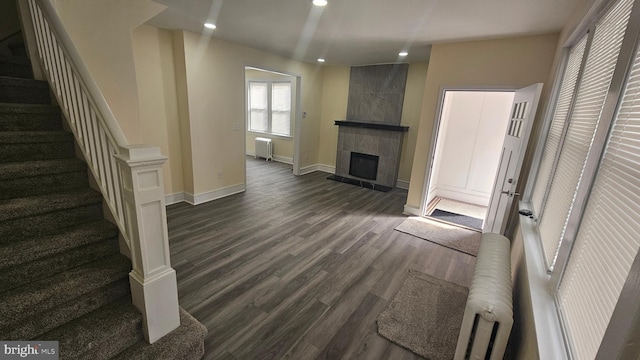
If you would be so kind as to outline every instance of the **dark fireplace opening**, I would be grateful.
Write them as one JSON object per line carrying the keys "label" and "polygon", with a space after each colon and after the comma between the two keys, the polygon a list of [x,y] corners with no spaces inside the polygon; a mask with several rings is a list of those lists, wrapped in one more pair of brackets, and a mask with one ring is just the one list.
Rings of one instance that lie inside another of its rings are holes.
{"label": "dark fireplace opening", "polygon": [[374,155],[364,154],[356,152],[351,152],[350,157],[349,174],[353,176],[372,180],[376,180],[377,176],[378,164],[379,157]]}

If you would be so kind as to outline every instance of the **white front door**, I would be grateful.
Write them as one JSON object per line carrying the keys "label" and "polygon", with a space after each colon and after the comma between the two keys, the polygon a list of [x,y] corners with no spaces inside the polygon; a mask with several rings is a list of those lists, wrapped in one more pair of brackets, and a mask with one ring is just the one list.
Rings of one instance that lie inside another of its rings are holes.
{"label": "white front door", "polygon": [[509,122],[502,149],[501,158],[483,228],[483,232],[490,232],[503,234],[506,228],[509,215],[515,197],[519,195],[515,192],[518,183],[518,179],[536,112],[543,84],[539,83],[516,91]]}

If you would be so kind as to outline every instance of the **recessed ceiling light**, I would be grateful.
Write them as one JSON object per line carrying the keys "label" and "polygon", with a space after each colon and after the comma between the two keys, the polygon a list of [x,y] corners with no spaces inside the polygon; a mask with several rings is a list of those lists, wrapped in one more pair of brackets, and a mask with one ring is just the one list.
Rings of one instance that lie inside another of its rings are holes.
{"label": "recessed ceiling light", "polygon": [[209,29],[216,29],[216,25],[211,23],[205,23],[204,26],[205,27]]}
{"label": "recessed ceiling light", "polygon": [[327,0],[314,0],[312,1],[313,5],[323,7],[321,6],[326,6],[328,4]]}
{"label": "recessed ceiling light", "polygon": [[324,63],[325,61],[326,60],[322,58],[318,58],[317,61],[321,63]]}
{"label": "recessed ceiling light", "polygon": [[404,51],[402,52],[400,52],[399,55],[400,57],[404,57],[408,55],[408,52]]}

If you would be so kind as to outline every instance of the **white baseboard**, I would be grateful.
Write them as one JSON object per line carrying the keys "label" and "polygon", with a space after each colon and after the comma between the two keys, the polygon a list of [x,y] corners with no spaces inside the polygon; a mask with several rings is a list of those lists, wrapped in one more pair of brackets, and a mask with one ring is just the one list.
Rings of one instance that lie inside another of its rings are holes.
{"label": "white baseboard", "polygon": [[246,191],[246,185],[243,183],[211,191],[198,194],[195,195],[187,192],[184,193],[184,201],[192,205],[197,205],[239,193]]}
{"label": "white baseboard", "polygon": [[322,164],[317,164],[317,171],[320,171],[332,174],[335,174],[335,166],[333,166]]}
{"label": "white baseboard", "polygon": [[185,201],[185,194],[184,192],[180,192],[178,193],[177,193],[165,195],[165,204],[166,206],[178,203]]}
{"label": "white baseboard", "polygon": [[276,161],[283,163],[290,164],[288,165],[293,165],[293,158],[276,155],[273,155],[273,160]]}
{"label": "white baseboard", "polygon": [[[277,161],[283,163],[290,164],[288,165],[293,165],[293,158],[289,157],[281,156],[277,155],[273,155],[273,161]],[[255,153],[251,153],[247,152],[246,155],[249,156],[255,157]]]}
{"label": "white baseboard", "polygon": [[420,211],[420,209],[418,208],[413,207],[406,204],[405,203],[403,213],[407,215],[417,216],[421,216]]}
{"label": "white baseboard", "polygon": [[320,171],[332,174],[336,173],[335,172],[335,166],[333,166],[322,164],[313,164],[315,165],[311,165],[304,167],[300,168],[300,175],[305,175],[316,171]]}
{"label": "white baseboard", "polygon": [[409,185],[410,185],[409,181],[401,180],[397,180],[396,187],[401,189],[408,190],[409,190]]}

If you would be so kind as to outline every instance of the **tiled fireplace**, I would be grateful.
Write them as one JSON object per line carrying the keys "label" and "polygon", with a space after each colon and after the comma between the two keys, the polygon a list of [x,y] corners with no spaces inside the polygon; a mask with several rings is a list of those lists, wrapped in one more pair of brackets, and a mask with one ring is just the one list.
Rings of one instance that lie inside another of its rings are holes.
{"label": "tiled fireplace", "polygon": [[339,126],[335,177],[330,177],[335,180],[343,181],[379,190],[387,191],[396,185],[404,133],[408,131],[408,127],[400,126],[408,66],[407,64],[392,64],[355,67],[351,68],[348,108],[347,109],[347,120],[334,122]]}

